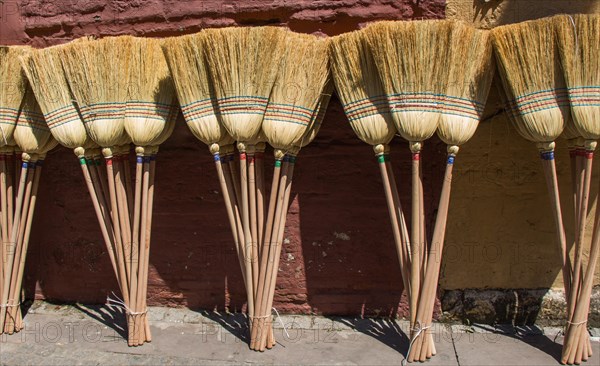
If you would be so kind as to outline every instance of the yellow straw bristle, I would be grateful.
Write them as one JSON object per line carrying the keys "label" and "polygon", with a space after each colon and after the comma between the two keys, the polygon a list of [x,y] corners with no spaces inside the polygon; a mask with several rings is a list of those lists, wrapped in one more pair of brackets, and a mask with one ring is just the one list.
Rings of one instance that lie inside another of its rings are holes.
{"label": "yellow straw bristle", "polygon": [[39,153],[47,143],[51,136],[50,130],[46,124],[44,117],[32,90],[27,82],[25,96],[21,106],[17,123],[14,133],[14,140],[21,151],[31,154]]}
{"label": "yellow straw bristle", "polygon": [[555,25],[560,58],[569,96],[572,117],[575,126],[580,135],[589,140],[600,140],[600,14],[587,14],[585,15],[563,15],[552,18]]}
{"label": "yellow straw bristle", "polygon": [[431,137],[438,127],[439,113],[447,83],[447,72],[450,47],[449,47],[451,31],[453,22],[445,20],[428,20],[424,21],[396,22],[381,22],[368,27],[364,31],[386,93],[395,125],[401,136],[410,142],[421,142]]}
{"label": "yellow straw bristle", "polygon": [[129,55],[127,64],[128,72],[128,96],[125,115],[124,128],[134,144],[138,146],[147,146],[161,135],[173,106],[176,102],[175,92],[173,82],[161,47],[160,40],[147,38],[130,38],[126,44],[130,49],[122,48],[121,51]]}
{"label": "yellow straw bristle", "polygon": [[284,40],[289,37],[290,32],[278,27],[252,27],[240,28],[235,27],[231,28],[205,30],[206,34],[205,52],[209,71],[208,75],[214,89],[219,116],[224,126],[232,137],[239,142],[244,143],[254,141],[259,133],[269,98],[283,54]]}
{"label": "yellow straw bristle", "polygon": [[331,60],[332,75],[336,86],[337,93],[343,105],[344,110],[352,128],[360,139],[366,143],[374,146],[380,144],[388,144],[396,132],[390,113],[388,102],[371,53],[362,32],[355,31],[332,38],[329,49]]}
{"label": "yellow straw bristle", "polygon": [[541,19],[496,28],[492,31],[494,47],[500,73],[509,102],[510,115],[518,132],[525,138],[531,141],[541,143],[549,143],[554,141],[563,131],[570,116],[564,80],[560,71],[556,44],[551,19]]}
{"label": "yellow straw bristle", "polygon": [[13,134],[16,126],[19,109],[24,98],[26,87],[26,79],[19,62],[19,57],[25,54],[29,51],[29,47],[19,46],[2,46],[0,49],[0,79],[2,83],[0,90],[0,146],[14,145]]}
{"label": "yellow straw bristle", "polygon": [[463,22],[456,22],[453,27],[451,38],[448,68],[449,77],[437,132],[439,137],[448,145],[459,146],[465,143],[474,135],[482,115],[495,70],[492,53],[491,35],[489,31],[477,29]]}
{"label": "yellow straw bristle", "polygon": [[132,37],[126,36],[110,37],[95,41],[87,40],[69,44],[59,50],[68,82],[80,110],[87,131],[92,140],[102,147],[113,147],[127,143],[129,139],[124,129],[125,110],[128,92],[127,64],[129,54],[123,51],[131,47]]}
{"label": "yellow straw bristle", "polygon": [[285,150],[300,144],[303,137],[310,126],[313,115],[317,108],[325,87],[330,77],[327,50],[329,41],[309,35],[292,33],[286,38],[286,47],[283,59],[269,101],[262,128],[268,143],[276,149]]}
{"label": "yellow straw bristle", "polygon": [[61,45],[33,51],[21,59],[23,67],[47,123],[53,135],[61,145],[73,149],[86,145],[89,140],[84,126],[76,107],[73,102],[73,97],[65,77],[59,51],[65,45]]}
{"label": "yellow straw bristle", "polygon": [[228,136],[227,132],[218,120],[216,110],[216,100],[211,96],[214,92],[209,82],[206,61],[204,55],[204,50],[206,39],[206,31],[195,34],[165,39],[162,45],[164,53],[172,75],[184,118],[189,128],[196,137],[209,146],[222,140]]}
{"label": "yellow straw bristle", "polygon": [[310,123],[307,131],[300,142],[301,148],[305,147],[312,142],[320,130],[324,119],[331,96],[333,92],[334,86],[333,81],[331,78],[327,83],[322,94],[318,104],[317,108],[314,112]]}

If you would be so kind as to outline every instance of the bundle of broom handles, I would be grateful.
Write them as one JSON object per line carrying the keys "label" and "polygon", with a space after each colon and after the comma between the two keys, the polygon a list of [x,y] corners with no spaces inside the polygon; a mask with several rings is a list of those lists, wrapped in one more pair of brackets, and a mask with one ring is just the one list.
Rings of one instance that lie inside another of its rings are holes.
{"label": "bundle of broom handles", "polygon": [[124,309],[127,317],[128,346],[139,346],[152,340],[147,315],[147,307],[146,303],[150,241],[157,147],[144,148],[136,147],[135,181],[132,181],[129,157],[129,145],[113,149],[103,148],[104,160],[98,149],[91,149],[88,153],[82,148],[75,149],[75,153],[78,157],[93,204],[113,269],[122,295],[122,299],[115,296],[108,299],[109,304]]}
{"label": "bundle of broom handles", "polygon": [[588,264],[584,271],[582,260],[583,249],[585,238],[590,190],[592,178],[592,167],[594,152],[598,143],[594,141],[580,141],[570,149],[571,161],[572,194],[575,217],[575,225],[574,262],[571,264],[562,217],[554,156],[554,144],[547,144],[540,146],[541,156],[552,204],[554,209],[558,240],[560,245],[563,277],[567,302],[568,316],[561,362],[571,364],[578,364],[592,356],[592,349],[587,324],[594,273],[600,252],[600,216],[597,211],[595,220]]}
{"label": "bundle of broom handles", "polygon": [[44,156],[24,153],[19,160],[18,154],[3,152],[0,156],[0,180],[1,210],[2,260],[0,274],[0,334],[5,333],[12,334],[19,331],[24,327],[20,305],[23,295],[21,290],[27,251],[42,169]]}
{"label": "bundle of broom handles", "polygon": [[408,229],[403,212],[393,171],[389,158],[389,146],[379,145],[374,147],[375,154],[378,160],[391,222],[394,239],[402,272],[402,277],[404,286],[410,306],[410,343],[407,358],[408,362],[418,361],[424,361],[436,354],[431,328],[443,247],[450,195],[453,168],[455,157],[458,152],[458,146],[449,146],[446,168],[432,240],[429,245],[426,231],[421,162],[421,143],[411,143],[412,159],[412,203],[411,236]]}
{"label": "bundle of broom handles", "polygon": [[248,297],[248,308],[250,335],[250,348],[259,352],[271,348],[276,344],[273,332],[271,312],[287,213],[291,191],[292,179],[296,157],[294,153],[285,153],[280,150],[275,150],[275,159],[271,189],[267,210],[264,183],[264,143],[253,145],[238,144],[239,160],[235,160],[232,146],[220,148],[216,143],[209,147],[214,156],[215,163],[242,272]]}

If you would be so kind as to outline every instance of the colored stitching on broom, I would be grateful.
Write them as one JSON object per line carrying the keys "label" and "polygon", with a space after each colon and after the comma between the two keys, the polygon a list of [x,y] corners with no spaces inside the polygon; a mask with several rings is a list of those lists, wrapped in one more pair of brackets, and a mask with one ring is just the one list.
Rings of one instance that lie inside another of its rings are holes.
{"label": "colored stitching on broom", "polygon": [[214,160],[215,162],[219,162],[220,160],[220,158],[219,153],[215,153],[214,156]]}
{"label": "colored stitching on broom", "polygon": [[289,159],[289,163],[291,164],[295,164],[296,162],[296,158],[297,160],[296,156],[290,156]]}
{"label": "colored stitching on broom", "polygon": [[[68,106],[49,113],[45,116],[47,123],[47,125],[51,128],[57,127],[64,124],[72,122],[81,122],[79,115],[76,109],[71,106]],[[69,108],[65,110],[65,108]]]}
{"label": "colored stitching on broom", "polygon": [[451,155],[449,157],[448,155],[447,164],[449,165],[453,165],[455,160],[455,156]]}
{"label": "colored stitching on broom", "polygon": [[80,159],[79,157],[79,161],[80,165],[87,165],[87,162],[85,158],[81,157]]}
{"label": "colored stitching on broom", "polygon": [[274,166],[277,168],[280,168],[282,163],[281,160],[275,160]]}
{"label": "colored stitching on broom", "polygon": [[541,158],[544,160],[551,161],[549,160],[554,160],[554,152],[552,151],[548,151],[550,152],[542,152],[541,154]]}
{"label": "colored stitching on broom", "polygon": [[385,155],[378,155],[377,157],[378,163],[385,163],[386,161]]}
{"label": "colored stitching on broom", "polygon": [[143,162],[143,157],[141,156],[136,156],[136,163],[138,164],[142,164]]}
{"label": "colored stitching on broom", "polygon": [[22,162],[22,167],[23,169],[27,169],[28,167],[28,162],[24,162],[26,161]]}
{"label": "colored stitching on broom", "polygon": [[420,153],[418,152],[414,153],[412,155],[412,160],[415,161],[419,161],[420,159]]}
{"label": "colored stitching on broom", "polygon": [[242,160],[246,160],[246,153],[242,152],[239,154],[239,159]]}
{"label": "colored stitching on broom", "polygon": [[112,166],[113,164],[113,158],[106,158],[106,165],[108,166]]}

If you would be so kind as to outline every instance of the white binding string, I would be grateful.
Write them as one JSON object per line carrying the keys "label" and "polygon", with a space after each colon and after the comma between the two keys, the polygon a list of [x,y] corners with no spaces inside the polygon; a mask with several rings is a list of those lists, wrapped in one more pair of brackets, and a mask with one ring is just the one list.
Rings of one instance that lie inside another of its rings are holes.
{"label": "white binding string", "polygon": [[106,305],[110,307],[115,307],[120,308],[125,310],[128,315],[141,315],[147,313],[148,309],[146,308],[144,311],[140,312],[134,312],[126,305],[124,301],[120,298],[113,292],[111,292],[111,293],[114,298],[111,298],[109,295],[106,300],[107,301]]}
{"label": "white binding string", "polygon": [[401,362],[401,366],[405,366],[407,362],[407,358],[409,357],[411,349],[414,343],[423,331],[424,331],[432,327],[432,325],[427,326],[423,327],[420,326],[420,322],[417,322],[414,328],[412,329],[417,331],[412,338],[408,348],[407,353],[405,357]]}
{"label": "white binding string", "polygon": [[272,310],[276,311],[277,317],[288,339],[290,338],[290,336],[287,330],[285,325],[282,320],[279,313],[275,307],[272,307]]}
{"label": "white binding string", "polygon": [[[578,326],[584,324],[588,322],[587,318],[586,320],[579,322],[574,323],[574,322],[567,321],[566,323],[571,326]],[[566,335],[565,329],[561,329],[555,336],[553,340],[554,343],[556,343],[556,339],[561,335]]]}
{"label": "white binding string", "polygon": [[5,304],[0,304],[0,308],[6,308],[17,307],[21,305],[21,302],[19,302],[15,304],[11,302],[9,302]]}

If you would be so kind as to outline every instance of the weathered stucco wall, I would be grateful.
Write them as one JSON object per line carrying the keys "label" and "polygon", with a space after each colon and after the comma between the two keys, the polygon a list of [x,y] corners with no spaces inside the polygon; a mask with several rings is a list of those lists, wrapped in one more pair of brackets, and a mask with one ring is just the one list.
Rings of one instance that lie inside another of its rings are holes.
{"label": "weathered stucco wall", "polygon": [[[288,219],[275,302],[278,309],[288,312],[340,314],[405,314],[407,304],[400,300],[402,285],[379,175],[371,149],[355,137],[336,98],[332,99],[323,129],[315,142],[301,153],[294,184],[294,198]],[[443,289],[536,289],[562,286],[550,207],[536,148],[519,137],[506,118],[493,85],[484,121],[472,141],[464,146],[457,160],[441,282]],[[356,29],[370,21],[382,19],[442,18],[446,15],[488,26],[566,10],[573,12],[598,10],[598,2],[496,1],[386,1],[314,1],[264,0],[228,1],[58,1],[32,0],[2,3],[1,43],[47,46],[85,35],[102,36],[124,34],[167,36],[190,33],[208,26],[284,24],[296,31],[332,35]],[[205,146],[193,138],[181,120],[172,138],[166,142],[159,157],[149,290],[151,304],[198,308],[240,310],[245,296],[211,158]],[[29,256],[26,287],[29,294],[36,290],[37,297],[60,301],[102,302],[116,286],[91,205],[73,153],[61,148],[50,154],[46,163]],[[444,167],[445,147],[435,138],[426,144],[424,171],[430,223],[433,219]],[[410,157],[405,143],[398,140],[393,143],[393,159],[401,186],[402,200],[409,200]],[[567,156],[563,143],[559,145],[558,158],[562,189],[569,192]],[[445,297],[446,308],[456,307],[456,290]],[[591,194],[594,201],[598,191],[596,183]],[[571,215],[566,213],[567,227],[572,225]],[[571,207],[565,194],[564,207]],[[533,302],[540,305],[541,296]]]}

